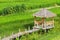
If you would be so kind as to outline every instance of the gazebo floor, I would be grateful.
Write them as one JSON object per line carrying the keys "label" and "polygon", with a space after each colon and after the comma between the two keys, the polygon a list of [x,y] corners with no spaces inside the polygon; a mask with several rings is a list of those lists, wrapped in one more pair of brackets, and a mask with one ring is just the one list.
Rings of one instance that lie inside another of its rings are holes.
{"label": "gazebo floor", "polygon": [[46,27],[34,26],[33,29],[50,29],[55,27],[52,26],[46,26]]}

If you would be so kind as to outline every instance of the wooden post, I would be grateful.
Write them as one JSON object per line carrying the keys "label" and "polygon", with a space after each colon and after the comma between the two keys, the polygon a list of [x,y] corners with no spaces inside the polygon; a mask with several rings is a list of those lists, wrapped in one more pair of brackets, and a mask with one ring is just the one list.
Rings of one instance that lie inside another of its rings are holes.
{"label": "wooden post", "polygon": [[[36,16],[34,16],[34,22],[35,20],[36,22]],[[34,23],[34,27],[35,25],[35,21]]]}
{"label": "wooden post", "polygon": [[42,18],[42,22],[43,26],[42,29],[43,27],[43,33],[47,31],[46,30],[45,18]]}
{"label": "wooden post", "polygon": [[53,28],[54,26],[54,17],[53,19]]}
{"label": "wooden post", "polygon": [[54,17],[52,17],[53,25],[54,28]]}
{"label": "wooden post", "polygon": [[42,18],[42,21],[43,27],[44,29],[44,24],[45,18]]}

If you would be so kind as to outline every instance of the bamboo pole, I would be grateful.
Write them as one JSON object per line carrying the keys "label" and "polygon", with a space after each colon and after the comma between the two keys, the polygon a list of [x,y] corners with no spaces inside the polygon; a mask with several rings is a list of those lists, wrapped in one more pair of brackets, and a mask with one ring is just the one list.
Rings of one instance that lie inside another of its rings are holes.
{"label": "bamboo pole", "polygon": [[34,16],[34,25],[35,27],[36,16]]}

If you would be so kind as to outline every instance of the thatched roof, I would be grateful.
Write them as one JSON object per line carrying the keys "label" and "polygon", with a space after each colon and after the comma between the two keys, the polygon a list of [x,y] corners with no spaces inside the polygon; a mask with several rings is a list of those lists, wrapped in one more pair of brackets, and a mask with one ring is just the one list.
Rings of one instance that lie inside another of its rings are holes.
{"label": "thatched roof", "polygon": [[46,9],[42,8],[44,9],[41,9],[38,13],[37,11],[34,15],[33,13],[33,16],[40,17],[46,17],[44,18],[53,17],[57,15],[51,12]]}

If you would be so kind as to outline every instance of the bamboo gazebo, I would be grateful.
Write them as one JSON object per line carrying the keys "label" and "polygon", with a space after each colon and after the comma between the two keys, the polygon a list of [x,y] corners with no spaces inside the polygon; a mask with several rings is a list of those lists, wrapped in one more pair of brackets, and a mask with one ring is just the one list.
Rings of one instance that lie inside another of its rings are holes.
{"label": "bamboo gazebo", "polygon": [[[34,15],[33,13],[34,19],[34,27],[32,28],[39,28],[46,29],[50,29],[54,27],[54,17],[57,15],[53,13],[44,8],[42,8],[38,13],[37,11]],[[38,18],[39,16],[40,20],[36,20],[36,18]],[[50,21],[45,20],[48,19],[48,17]],[[50,19],[51,17],[51,21]]]}

